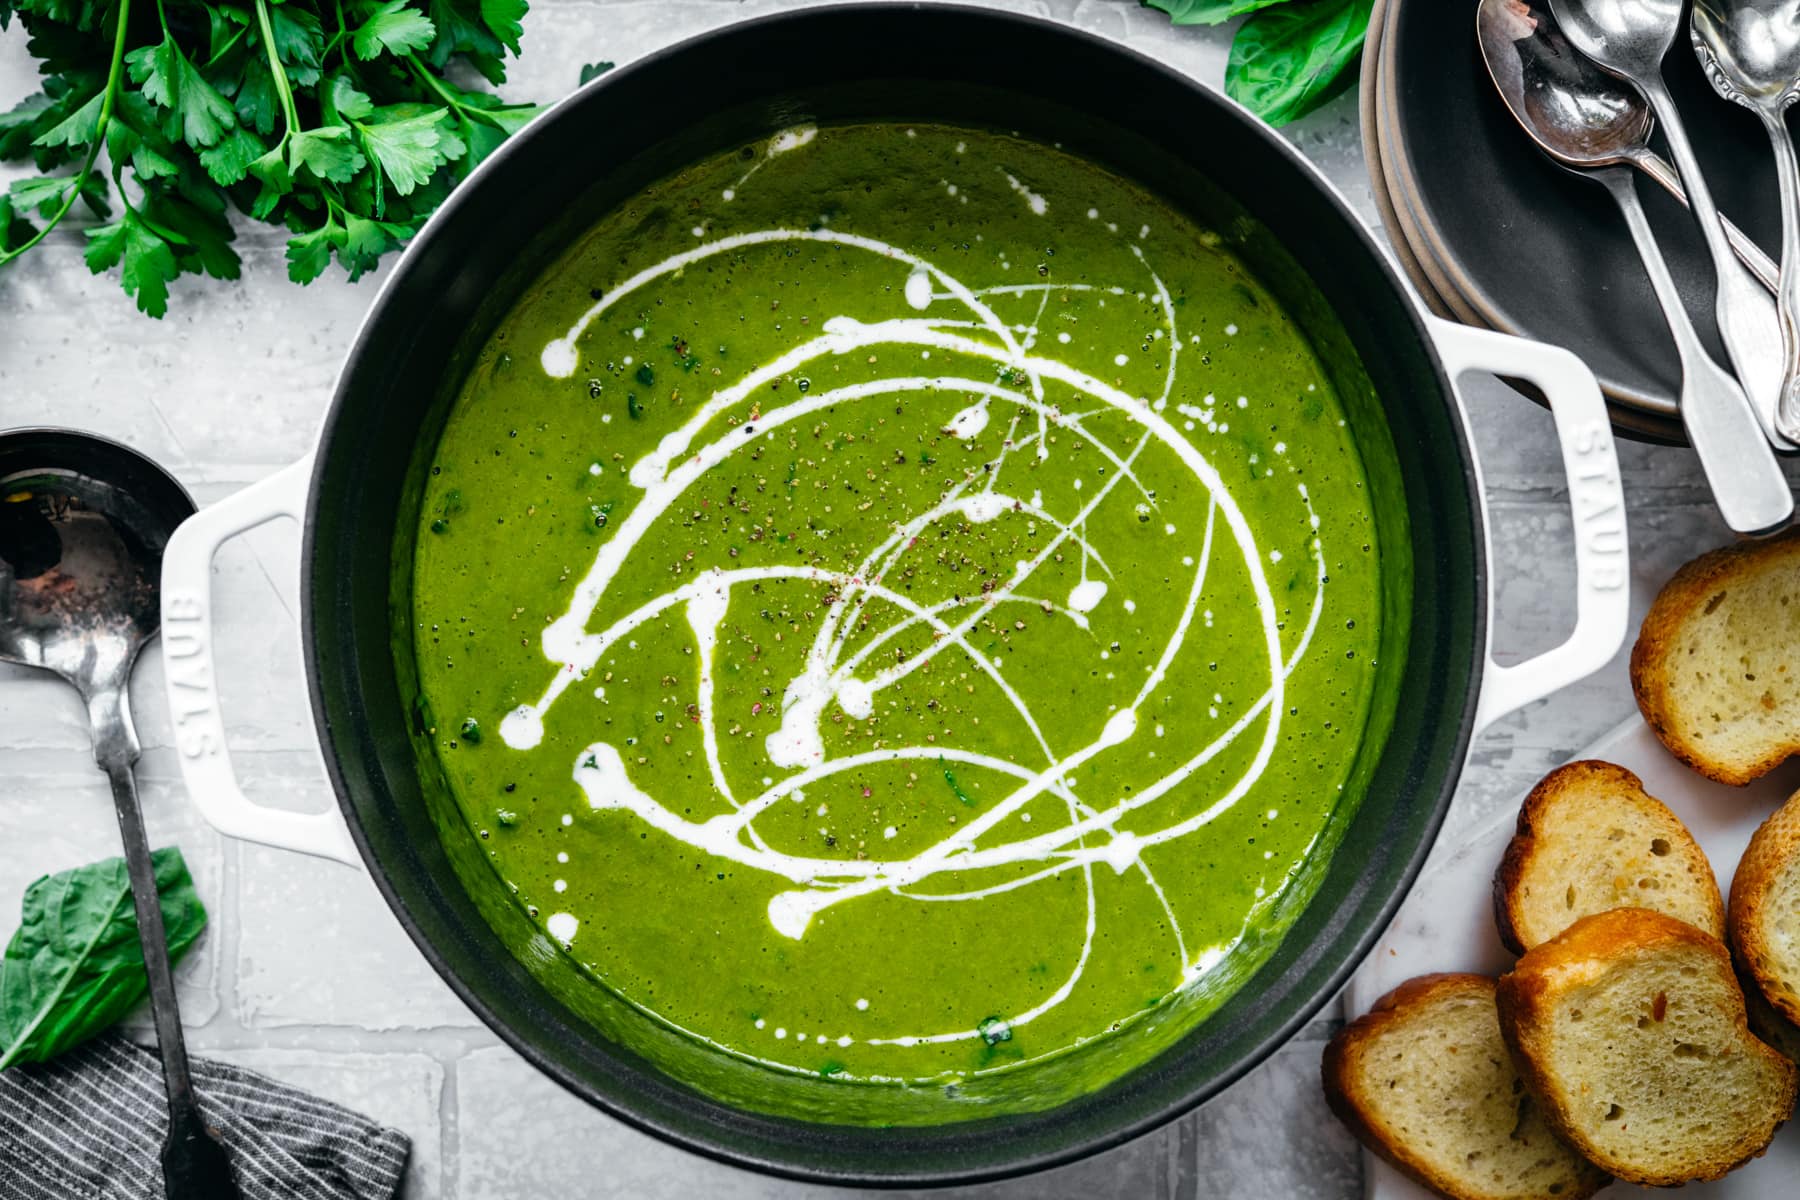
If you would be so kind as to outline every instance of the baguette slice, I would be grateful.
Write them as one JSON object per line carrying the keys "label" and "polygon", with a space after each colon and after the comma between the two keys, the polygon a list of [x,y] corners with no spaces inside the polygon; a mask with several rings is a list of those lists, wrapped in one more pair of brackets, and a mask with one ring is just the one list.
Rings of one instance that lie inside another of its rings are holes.
{"label": "baguette slice", "polygon": [[1619,909],[1583,918],[1557,937],[1529,951],[1496,987],[1500,1028],[1523,1078],[1551,1124],[1573,1147],[1606,1171],[1632,1182],[1660,1186],[1715,1179],[1765,1151],[1776,1129],[1792,1114],[1796,1088],[1796,1065],[1749,1034],[1744,1003],[1724,944],[1679,920],[1646,909]]}
{"label": "baguette slice", "polygon": [[1740,962],[1772,1006],[1791,1022],[1800,1022],[1800,793],[1795,794],[1756,830],[1738,866],[1731,887],[1730,934]]}
{"label": "baguette slice", "polygon": [[1758,778],[1800,750],[1800,529],[1770,540],[1725,547],[1687,563],[1662,589],[1646,616],[1631,656],[1631,680],[1638,704],[1647,723],[1671,753],[1702,774],[1723,783],[1741,785]]}
{"label": "baguette slice", "polygon": [[1709,862],[1687,829],[1668,808],[1645,792],[1638,777],[1620,766],[1593,760],[1569,763],[1548,774],[1531,792],[1522,806],[1516,834],[1503,856],[1494,881],[1495,912],[1501,938],[1517,954],[1551,939],[1579,918],[1618,907],[1646,907],[1669,914],[1721,939],[1726,927],[1724,905]]}
{"label": "baguette slice", "polygon": [[1425,1186],[1452,1200],[1583,1200],[1605,1185],[1607,1178],[1554,1136],[1522,1085],[1498,1033],[1493,980],[1480,975],[1440,974],[1410,979],[1379,1000],[1371,1011],[1339,1032],[1326,1049],[1323,1066],[1325,1093],[1332,1109],[1367,1147]]}
{"label": "baguette slice", "polygon": [[1791,1021],[1771,1004],[1761,990],[1755,979],[1739,968],[1739,982],[1745,998],[1749,1029],[1758,1038],[1800,1066],[1800,1026]]}

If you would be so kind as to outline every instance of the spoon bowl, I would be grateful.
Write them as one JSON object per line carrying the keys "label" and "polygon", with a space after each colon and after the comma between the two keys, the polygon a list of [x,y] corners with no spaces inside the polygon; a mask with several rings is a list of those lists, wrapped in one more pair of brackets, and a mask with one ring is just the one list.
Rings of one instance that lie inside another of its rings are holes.
{"label": "spoon bowl", "polygon": [[[1685,207],[1690,202],[1673,167],[1649,146],[1655,118],[1640,90],[1597,66],[1568,42],[1545,0],[1481,0],[1477,10],[1477,40],[1486,71],[1511,115],[1544,153],[1563,166],[1578,172],[1624,164],[1640,171]],[[1722,222],[1733,253],[1771,294],[1778,288],[1778,269],[1752,240],[1730,221]]]}
{"label": "spoon bowl", "polygon": [[1601,69],[1568,42],[1545,5],[1527,0],[1483,0],[1477,11],[1477,33],[1483,61],[1507,109],[1539,147],[1565,167],[1592,168],[1631,163],[1647,151],[1655,120],[1643,96],[1633,87]]}
{"label": "spoon bowl", "polygon": [[85,695],[129,671],[143,645],[157,634],[160,617],[158,597],[161,555],[174,528],[195,511],[192,500],[169,474],[131,449],[108,439],[61,430],[39,429],[0,433],[0,659],[49,670],[65,678]]}
{"label": "spoon bowl", "polygon": [[1623,78],[1660,73],[1661,64],[1682,27],[1686,0],[1565,0],[1555,5],[1556,17],[1573,44],[1602,68]]}
{"label": "spoon bowl", "polygon": [[1711,84],[1723,97],[1753,109],[1771,107],[1780,112],[1800,95],[1800,0],[1762,0],[1756,3],[1730,3],[1719,0],[1695,0],[1691,25],[1694,47]]}

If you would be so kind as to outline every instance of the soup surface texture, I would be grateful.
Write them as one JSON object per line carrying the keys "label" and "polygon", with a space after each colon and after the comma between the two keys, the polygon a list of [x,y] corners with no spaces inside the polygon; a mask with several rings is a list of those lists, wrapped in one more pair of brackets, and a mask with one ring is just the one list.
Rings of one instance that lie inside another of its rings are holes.
{"label": "soup surface texture", "polygon": [[1342,407],[1307,339],[1220,239],[1138,187],[1055,148],[999,134],[935,125],[800,127],[685,170],[598,221],[503,318],[455,400],[426,482],[411,599],[416,655],[435,751],[466,828],[530,917],[592,980],[659,1021],[740,1059],[845,1082],[943,1082],[1027,1065],[1120,1030],[1176,1000],[1213,1009],[1272,949],[1327,825],[1355,805],[1353,768],[1373,705],[1383,583],[1370,497]]}

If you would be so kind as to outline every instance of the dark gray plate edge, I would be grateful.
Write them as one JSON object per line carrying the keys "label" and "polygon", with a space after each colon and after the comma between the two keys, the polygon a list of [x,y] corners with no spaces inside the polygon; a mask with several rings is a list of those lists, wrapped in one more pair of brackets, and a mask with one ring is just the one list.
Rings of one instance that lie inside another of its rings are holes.
{"label": "dark gray plate edge", "polygon": [[[1375,75],[1381,94],[1377,102],[1377,137],[1382,147],[1381,159],[1399,199],[1416,220],[1414,252],[1422,258],[1429,256],[1443,273],[1445,287],[1477,313],[1477,322],[1499,331],[1537,340],[1548,340],[1522,327],[1482,288],[1447,247],[1417,184],[1417,171],[1398,131],[1398,59],[1393,35],[1404,0],[1385,0],[1388,15]],[[1616,430],[1635,440],[1682,446],[1688,445],[1673,398],[1638,391],[1596,372]],[[1580,346],[1566,346],[1571,351],[1581,356]]]}

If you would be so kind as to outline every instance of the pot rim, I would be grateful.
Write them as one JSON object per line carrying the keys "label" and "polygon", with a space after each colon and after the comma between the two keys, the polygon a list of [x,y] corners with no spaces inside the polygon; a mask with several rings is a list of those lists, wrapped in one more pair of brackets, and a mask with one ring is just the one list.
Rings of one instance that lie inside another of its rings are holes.
{"label": "pot rim", "polygon": [[[753,1154],[674,1128],[600,1092],[498,1015],[422,930],[378,858],[352,802],[343,764],[330,752],[321,754],[338,805],[364,867],[418,950],[462,1002],[506,1045],[565,1090],[637,1130],[718,1162],[793,1181],[884,1189],[939,1187],[1000,1181],[1074,1163],[1123,1145],[1199,1108],[1270,1058],[1337,996],[1387,928],[1420,873],[1449,810],[1471,742],[1488,659],[1490,544],[1485,496],[1466,411],[1437,346],[1420,301],[1338,187],[1295,147],[1222,91],[1108,37],[1052,19],[1014,11],[933,0],[847,0],[731,21],[630,60],[577,88],[500,146],[435,211],[404,251],[363,316],[315,439],[315,450],[326,447],[345,411],[346,381],[356,363],[371,353],[372,329],[391,292],[400,286],[437,229],[465,204],[485,176],[504,169],[535,129],[563,119],[589,95],[698,46],[750,30],[857,16],[911,11],[948,19],[977,20],[1059,35],[1204,96],[1312,182],[1342,216],[1344,229],[1392,288],[1454,414],[1455,454],[1467,495],[1474,556],[1469,684],[1448,743],[1451,762],[1418,840],[1399,869],[1400,884],[1377,907],[1377,915],[1351,942],[1353,948],[1290,1016],[1194,1088],[1142,1115],[1047,1151],[1030,1153],[1002,1163],[892,1172],[825,1168]],[[317,664],[319,645],[312,595],[325,455],[315,454],[301,529],[302,650],[313,717],[323,752],[330,726]],[[896,1136],[970,1126],[970,1121],[894,1128]],[[833,1128],[827,1123],[768,1117],[801,1128]],[[1115,1086],[1158,1061],[1159,1055],[1101,1088]],[[1069,1107],[1065,1104],[1021,1119],[1046,1119]],[[694,1092],[708,1104],[731,1105]]]}

